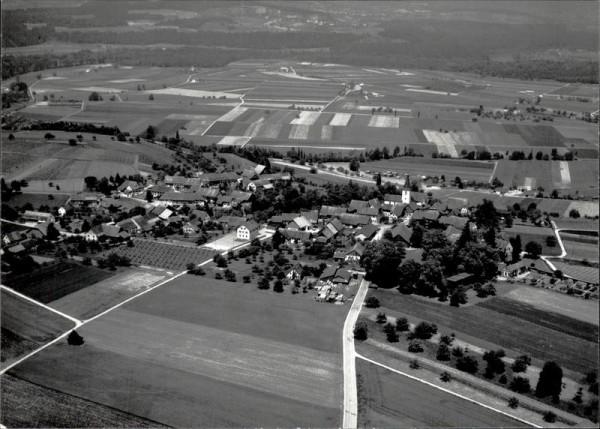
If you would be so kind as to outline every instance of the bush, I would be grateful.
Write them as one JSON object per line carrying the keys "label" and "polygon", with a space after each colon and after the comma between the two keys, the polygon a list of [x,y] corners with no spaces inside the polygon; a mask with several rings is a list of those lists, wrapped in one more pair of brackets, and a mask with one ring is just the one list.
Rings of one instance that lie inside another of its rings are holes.
{"label": "bush", "polygon": [[498,382],[505,385],[506,383],[507,385],[508,380],[506,375],[504,374],[502,374],[498,380]]}
{"label": "bush", "polygon": [[280,293],[284,291],[283,284],[282,280],[279,279],[275,281],[273,289],[275,292]]}
{"label": "bush", "polygon": [[451,336],[445,334],[440,337],[440,344],[443,344],[449,346],[447,347],[451,346],[454,340],[455,339]]}
{"label": "bush", "polygon": [[526,355],[522,355],[517,357],[511,367],[512,371],[516,373],[519,373],[526,372],[527,368],[531,363],[531,358]]}
{"label": "bush", "polygon": [[378,299],[375,297],[369,297],[365,302],[365,306],[368,308],[376,308],[380,307],[380,303]]}
{"label": "bush", "polygon": [[221,273],[217,272],[215,275],[215,279],[220,280],[224,279],[223,278],[223,275],[222,277]]}
{"label": "bush", "polygon": [[400,332],[405,332],[410,330],[410,326],[409,322],[406,318],[402,317],[403,318],[398,318],[396,321],[396,330]]}
{"label": "bush", "polygon": [[508,405],[511,409],[515,409],[518,408],[519,404],[519,399],[515,397],[511,397],[508,401]]}
{"label": "bush", "polygon": [[396,331],[394,330],[390,330],[392,331],[388,331],[386,337],[387,337],[387,341],[391,343],[395,343],[399,341],[399,337]]}
{"label": "bush", "polygon": [[452,380],[452,378],[450,374],[447,372],[445,371],[441,374],[440,379],[440,380],[444,382],[448,382]]}
{"label": "bush", "polygon": [[545,422],[552,423],[556,422],[556,414],[551,411],[548,411],[543,414],[543,419]]}
{"label": "bush", "polygon": [[83,337],[78,334],[74,329],[73,331],[71,331],[67,338],[67,341],[69,345],[77,345],[75,346],[83,345],[85,341],[84,341]]}
{"label": "bush", "polygon": [[464,372],[468,373],[473,374],[477,373],[478,369],[478,361],[474,357],[470,356],[463,356],[458,358],[456,364],[456,368]]}
{"label": "bush", "polygon": [[385,313],[381,312],[379,312],[376,318],[376,322],[380,324],[383,324],[387,322],[387,317]]}
{"label": "bush", "polygon": [[224,272],[224,276],[227,281],[232,282],[236,282],[237,280],[236,275],[232,270],[228,269],[227,268]]}
{"label": "bush", "polygon": [[451,360],[451,354],[448,345],[445,344],[440,342],[436,355],[437,360],[442,361],[447,361]]}
{"label": "bush", "polygon": [[409,344],[408,349],[409,352],[414,353],[419,353],[424,351],[422,344],[420,342],[416,340],[412,340]]}
{"label": "bush", "polygon": [[455,357],[462,357],[464,354],[463,350],[461,347],[457,346],[452,349],[452,355]]}
{"label": "bush", "polygon": [[383,330],[386,333],[392,332],[396,332],[395,325],[389,322],[384,325]]}
{"label": "bush", "polygon": [[368,328],[366,324],[361,322],[357,323],[355,327],[353,332],[354,334],[354,338],[359,341],[363,341],[367,339],[368,337]]}
{"label": "bush", "polygon": [[426,322],[422,322],[415,326],[413,333],[414,338],[426,340],[431,338],[432,336],[436,334],[438,330],[436,324]]}
{"label": "bush", "polygon": [[247,275],[245,276],[243,276],[243,283],[250,283],[251,281],[251,277]]}
{"label": "bush", "polygon": [[415,359],[410,362],[410,368],[415,370],[420,368],[420,366],[419,362]]}
{"label": "bush", "polygon": [[510,389],[518,393],[526,393],[530,392],[531,388],[530,384],[529,379],[523,377],[517,376],[515,376],[511,382],[509,386]]}

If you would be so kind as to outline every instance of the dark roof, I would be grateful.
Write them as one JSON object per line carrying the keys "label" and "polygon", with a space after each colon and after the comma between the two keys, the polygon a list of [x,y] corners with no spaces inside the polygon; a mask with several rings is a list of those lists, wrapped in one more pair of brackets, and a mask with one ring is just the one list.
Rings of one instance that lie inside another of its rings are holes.
{"label": "dark roof", "polygon": [[319,212],[319,216],[322,217],[329,217],[333,216],[335,217],[340,215],[346,213],[346,209],[341,207],[331,206],[322,206]]}
{"label": "dark roof", "polygon": [[247,221],[238,227],[245,226],[250,232],[258,230],[260,226],[259,225],[256,221],[250,220],[252,221]]}
{"label": "dark roof", "polygon": [[401,223],[394,227],[391,231],[392,236],[395,238],[399,236],[404,241],[407,243],[410,243],[410,239],[412,235],[412,229],[405,225],[406,224]]}
{"label": "dark roof", "polygon": [[371,220],[369,216],[358,215],[346,213],[343,214],[339,216],[339,218],[342,223],[346,225],[350,225],[354,226],[359,225],[367,225],[369,224]]}
{"label": "dark roof", "polygon": [[461,217],[455,216],[441,216],[438,220],[441,224],[446,225],[451,225],[456,228],[462,230],[464,227],[468,222],[468,218]]}
{"label": "dark roof", "polygon": [[360,208],[357,210],[357,214],[361,215],[372,216],[376,216],[379,214],[379,210],[377,208],[367,207],[362,207],[364,208]]}
{"label": "dark roof", "polygon": [[402,201],[402,195],[394,194],[385,194],[384,197],[384,201],[389,201],[399,203],[403,202]]}
{"label": "dark roof", "polygon": [[372,237],[379,231],[379,227],[377,225],[373,224],[369,224],[357,230],[356,229],[355,236],[362,235],[364,235],[366,239],[370,239]]}
{"label": "dark roof", "polygon": [[463,272],[446,278],[447,281],[450,282],[459,282],[469,278],[472,277],[472,274]]}
{"label": "dark roof", "polygon": [[449,210],[459,210],[464,207],[468,207],[469,203],[468,199],[466,198],[465,198],[450,197],[446,199],[446,203]]}
{"label": "dark roof", "polygon": [[217,222],[222,223],[228,224],[231,227],[238,227],[242,225],[247,221],[244,217],[232,216],[222,216],[216,220]]}

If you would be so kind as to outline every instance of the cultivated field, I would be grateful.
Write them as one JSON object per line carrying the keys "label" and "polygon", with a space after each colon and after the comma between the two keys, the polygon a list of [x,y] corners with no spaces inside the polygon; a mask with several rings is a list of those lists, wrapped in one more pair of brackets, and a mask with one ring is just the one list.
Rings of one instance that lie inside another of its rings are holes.
{"label": "cultivated field", "polygon": [[85,288],[112,276],[112,272],[91,266],[84,266],[75,263],[56,261],[47,266],[43,266],[29,273],[9,277],[3,279],[3,283],[21,293],[43,303],[48,303],[74,292],[80,289]]}
{"label": "cultivated field", "polygon": [[515,301],[533,306],[540,310],[548,311],[593,324],[598,325],[599,320],[598,309],[598,303],[593,301],[576,298],[544,289],[529,287],[520,287],[503,296],[502,298]]}
{"label": "cultivated field", "polygon": [[1,361],[8,363],[50,341],[62,334],[75,325],[72,321],[17,296],[2,289],[1,298]]}
{"label": "cultivated field", "polygon": [[516,237],[520,235],[523,248],[524,249],[526,244],[531,241],[538,243],[542,246],[542,255],[548,255],[557,256],[561,254],[560,246],[557,244],[553,247],[547,246],[546,241],[547,237],[551,236],[555,236],[554,231],[550,228],[539,227],[523,225],[515,225],[510,228],[505,228],[503,232],[507,239]]}
{"label": "cultivated field", "polygon": [[[347,308],[316,303],[309,296],[284,294],[257,290],[255,286],[231,283],[186,275],[137,299],[79,329],[86,342],[83,347],[73,347],[60,342],[11,370],[10,375],[39,385],[170,426],[294,426],[339,426],[342,382],[340,331]],[[27,404],[35,398],[25,397],[22,404]],[[82,382],[72,384],[73,376]],[[25,413],[24,420],[29,422],[31,417]],[[286,323],[273,323],[284,319]]]}
{"label": "cultivated field", "polygon": [[591,262],[598,262],[599,256],[598,244],[577,242],[563,239],[563,245],[567,253],[568,258],[581,260],[586,259]]}
{"label": "cultivated field", "polygon": [[122,246],[106,253],[115,252],[119,254],[130,258],[133,265],[137,265],[157,267],[176,270],[180,271],[186,269],[187,264],[191,262],[198,264],[212,258],[217,253],[213,251],[197,247],[180,245],[142,239],[134,239],[134,247]]}
{"label": "cultivated field", "polygon": [[360,359],[356,359],[356,366],[359,385],[359,415],[358,423],[359,427],[520,427],[525,425],[515,420],[424,384]]}
{"label": "cultivated field", "polygon": [[479,305],[457,308],[440,304],[435,301],[422,299],[418,297],[404,295],[394,291],[379,290],[372,293],[380,299],[382,307],[388,308],[397,312],[432,322],[448,331],[457,331],[520,353],[524,353],[541,360],[555,360],[566,368],[582,374],[597,366],[598,341],[590,342],[553,329],[537,320],[532,320],[527,314],[509,315]]}
{"label": "cultivated field", "polygon": [[128,268],[104,280],[52,301],[49,306],[73,317],[83,320],[90,318],[120,303],[129,298],[147,290],[172,276],[163,270],[136,268]]}
{"label": "cultivated field", "polygon": [[587,282],[592,283],[598,284],[599,280],[599,269],[596,267],[586,266],[571,264],[557,260],[552,259],[552,264],[555,265],[556,269],[561,270],[565,275],[573,278],[578,280],[582,280]]}

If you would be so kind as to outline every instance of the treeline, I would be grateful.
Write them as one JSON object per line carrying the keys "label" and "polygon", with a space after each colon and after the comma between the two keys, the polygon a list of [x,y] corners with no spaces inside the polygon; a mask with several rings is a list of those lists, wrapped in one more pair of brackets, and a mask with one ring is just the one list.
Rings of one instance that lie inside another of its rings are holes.
{"label": "treeline", "polygon": [[80,123],[59,121],[57,122],[36,122],[22,128],[22,130],[40,130],[57,131],[90,133],[104,135],[115,135],[122,134],[118,127],[110,127],[102,125],[98,126],[90,123]]}

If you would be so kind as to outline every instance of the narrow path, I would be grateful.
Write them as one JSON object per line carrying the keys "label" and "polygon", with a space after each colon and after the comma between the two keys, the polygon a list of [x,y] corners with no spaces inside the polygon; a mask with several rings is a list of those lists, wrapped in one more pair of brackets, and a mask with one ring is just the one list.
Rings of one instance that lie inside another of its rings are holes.
{"label": "narrow path", "polygon": [[560,229],[558,229],[554,221],[551,221],[551,224],[558,243],[561,249],[561,255],[557,256],[540,256],[541,259],[554,271],[556,271],[556,267],[547,259],[551,257],[563,259],[567,256],[567,252],[565,248],[559,233]]}
{"label": "narrow path", "polygon": [[541,428],[541,427],[531,422],[527,421],[515,416],[480,402],[464,396],[457,393],[411,375],[400,371],[370,359],[361,355],[357,353],[356,357],[378,366],[386,369],[390,371],[409,378],[416,381],[427,385],[431,387],[435,388],[462,399],[476,404],[483,407],[499,413],[519,421],[536,428]]}
{"label": "narrow path", "polygon": [[357,422],[358,406],[357,393],[355,360],[356,354],[354,344],[354,335],[353,330],[361,309],[368,290],[369,282],[362,279],[360,285],[346,319],[343,328],[343,366],[344,374],[343,413],[342,428],[357,428]]}

